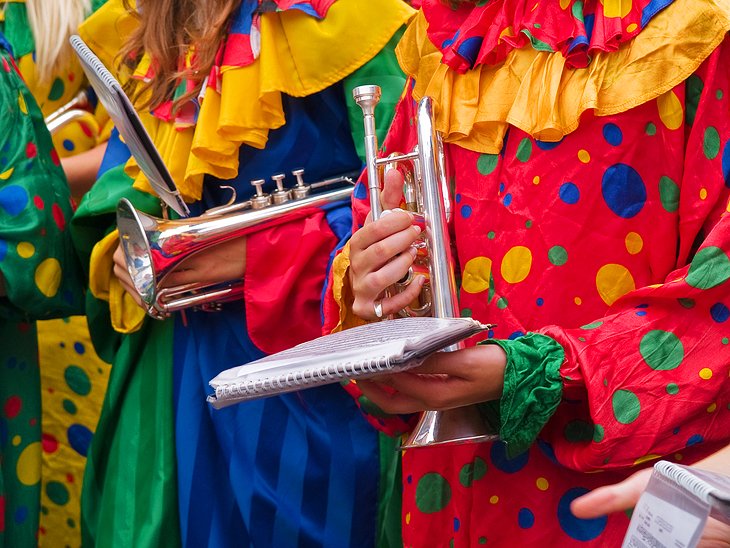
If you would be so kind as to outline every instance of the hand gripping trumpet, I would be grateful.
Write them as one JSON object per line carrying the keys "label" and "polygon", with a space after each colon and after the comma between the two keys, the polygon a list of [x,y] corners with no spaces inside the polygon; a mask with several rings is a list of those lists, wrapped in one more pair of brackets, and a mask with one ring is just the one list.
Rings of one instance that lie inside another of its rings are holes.
{"label": "hand gripping trumpet", "polygon": [[[303,170],[294,170],[293,174],[298,183],[290,189],[283,188],[284,174],[273,175],[277,189],[269,194],[263,192],[264,179],[251,182],[257,191],[249,201],[234,204],[235,194],[228,204],[208,210],[200,216],[171,220],[154,217],[136,210],[127,199],[120,200],[117,209],[117,224],[128,271],[134,285],[150,316],[160,320],[177,311],[193,307],[211,310],[219,308],[222,303],[239,299],[243,297],[243,283],[239,280],[215,284],[195,283],[166,288],[161,286],[165,277],[191,256],[212,246],[290,221],[303,215],[305,211],[350,198],[353,188],[353,173],[310,184],[304,184]],[[311,190],[343,183],[347,185],[311,195]]]}
{"label": "hand gripping trumpet", "polygon": [[[418,253],[410,274],[390,290],[398,290],[398,285],[405,286],[413,279],[413,270],[421,270],[427,277],[418,307],[405,310],[405,315],[430,315],[441,318],[459,317],[456,285],[448,224],[451,212],[442,141],[439,134],[434,130],[431,97],[424,97],[418,104],[416,126],[418,141],[412,152],[401,154],[395,153],[381,160],[376,156],[378,148],[374,119],[374,110],[380,98],[380,87],[372,85],[355,87],[353,97],[363,111],[365,132],[366,168],[373,221],[381,215],[380,195],[382,166],[406,163],[411,169],[405,178],[404,195],[408,209],[413,211],[415,220],[424,227],[422,243],[418,244]],[[412,448],[451,443],[471,443],[491,440],[496,438],[490,433],[475,406],[468,406],[444,411],[426,411],[403,447]],[[445,351],[454,351],[464,347],[462,342],[446,347]]]}

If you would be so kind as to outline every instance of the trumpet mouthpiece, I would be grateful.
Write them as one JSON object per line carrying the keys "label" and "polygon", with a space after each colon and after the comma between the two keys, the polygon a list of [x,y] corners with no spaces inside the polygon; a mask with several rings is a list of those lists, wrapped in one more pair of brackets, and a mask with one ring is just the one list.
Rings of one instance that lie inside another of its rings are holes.
{"label": "trumpet mouthpiece", "polygon": [[355,101],[362,109],[370,108],[374,108],[380,100],[381,96],[381,90],[380,86],[374,85],[363,85],[354,88],[352,92]]}

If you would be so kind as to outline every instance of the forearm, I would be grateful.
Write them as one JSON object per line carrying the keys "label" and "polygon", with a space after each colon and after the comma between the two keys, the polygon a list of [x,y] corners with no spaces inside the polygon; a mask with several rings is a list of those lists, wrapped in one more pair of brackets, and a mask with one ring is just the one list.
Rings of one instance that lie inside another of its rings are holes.
{"label": "forearm", "polygon": [[94,183],[106,149],[106,142],[88,151],[69,157],[61,159],[62,166],[67,178],[72,195],[77,198],[81,197],[90,190]]}

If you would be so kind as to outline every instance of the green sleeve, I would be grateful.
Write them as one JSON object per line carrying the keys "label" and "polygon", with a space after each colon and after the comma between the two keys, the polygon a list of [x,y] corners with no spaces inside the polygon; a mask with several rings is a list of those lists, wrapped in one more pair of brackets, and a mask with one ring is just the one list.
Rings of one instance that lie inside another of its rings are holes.
{"label": "green sleeve", "polygon": [[363,163],[365,159],[364,144],[364,131],[362,110],[355,102],[352,96],[352,90],[356,87],[362,85],[379,85],[382,93],[380,102],[375,110],[375,124],[379,143],[382,143],[393,118],[395,107],[403,91],[406,78],[399,65],[395,55],[395,49],[406,27],[402,26],[393,36],[383,49],[367,63],[347,77],[343,79],[343,84],[351,131],[357,152]]}
{"label": "green sleeve", "polygon": [[0,300],[0,316],[15,319],[39,319],[64,316],[79,313],[82,308],[82,281],[80,269],[67,226],[72,214],[70,193],[62,170],[38,106],[20,77],[12,67],[12,58],[5,52],[0,50],[0,103],[2,110],[0,117],[0,267],[7,296]]}
{"label": "green sleeve", "polygon": [[499,402],[486,402],[480,405],[481,415],[498,420],[500,438],[507,443],[507,451],[510,456],[518,455],[528,449],[555,411],[562,397],[562,380],[560,374],[560,368],[565,356],[563,347],[556,340],[541,334],[529,333],[525,336],[512,340],[488,340],[484,344],[497,344],[507,353],[503,393]]}

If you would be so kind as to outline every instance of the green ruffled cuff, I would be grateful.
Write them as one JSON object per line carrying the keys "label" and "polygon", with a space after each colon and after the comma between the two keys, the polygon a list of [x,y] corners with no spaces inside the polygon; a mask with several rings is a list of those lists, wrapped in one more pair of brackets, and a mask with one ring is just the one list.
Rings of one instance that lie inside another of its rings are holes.
{"label": "green ruffled cuff", "polygon": [[527,450],[551,417],[561,400],[563,383],[560,374],[560,368],[565,356],[564,348],[555,340],[547,336],[535,333],[529,333],[525,336],[512,340],[488,340],[482,344],[498,344],[508,356],[504,377],[503,395],[499,402],[486,402],[479,405],[480,411],[489,421],[498,423],[500,437],[507,445],[507,455],[513,457]]}

